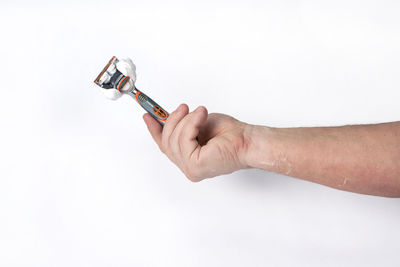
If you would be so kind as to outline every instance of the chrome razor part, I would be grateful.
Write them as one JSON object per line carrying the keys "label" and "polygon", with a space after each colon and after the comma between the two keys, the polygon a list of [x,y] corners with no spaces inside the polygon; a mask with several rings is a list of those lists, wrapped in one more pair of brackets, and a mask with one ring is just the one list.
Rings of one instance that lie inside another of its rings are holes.
{"label": "chrome razor part", "polygon": [[119,61],[114,55],[112,58],[102,71],[97,77],[94,82],[99,86],[105,89],[117,89],[119,92],[129,81],[130,77],[123,74],[117,69],[117,64]]}
{"label": "chrome razor part", "polygon": [[127,59],[118,60],[114,55],[94,81],[101,89],[106,97],[114,100],[125,94],[131,95],[147,112],[161,124],[164,125],[169,115],[165,110],[149,97],[140,91],[135,87],[136,75],[135,70],[135,66],[131,60]]}

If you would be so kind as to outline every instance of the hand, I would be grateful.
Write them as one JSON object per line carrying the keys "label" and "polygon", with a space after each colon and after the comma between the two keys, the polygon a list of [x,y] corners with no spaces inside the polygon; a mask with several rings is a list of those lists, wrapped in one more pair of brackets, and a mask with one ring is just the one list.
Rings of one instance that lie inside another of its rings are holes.
{"label": "hand", "polygon": [[162,152],[167,155],[170,160],[178,166],[188,179],[194,182],[200,181],[206,178],[210,178],[218,175],[225,174],[247,167],[244,161],[244,157],[247,139],[246,134],[247,124],[241,122],[227,115],[214,113],[208,115],[206,108],[201,106],[189,114],[188,105],[182,104],[170,115],[166,123],[163,127],[153,118],[148,114],[144,114],[143,118],[148,128],[150,133]]}

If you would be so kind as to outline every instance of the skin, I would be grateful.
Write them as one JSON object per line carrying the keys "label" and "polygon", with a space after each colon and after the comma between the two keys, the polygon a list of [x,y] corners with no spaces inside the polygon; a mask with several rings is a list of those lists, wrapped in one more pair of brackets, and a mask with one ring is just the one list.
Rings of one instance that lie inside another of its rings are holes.
{"label": "skin", "polygon": [[162,152],[175,164],[179,167],[189,180],[196,182],[219,175],[231,173],[239,169],[256,168],[283,174],[343,190],[364,194],[391,197],[400,197],[400,122],[369,125],[360,125],[336,127],[282,128],[275,128],[248,124],[237,120],[227,115],[215,113],[208,114],[206,108],[201,106],[189,113],[188,105],[182,104],[171,114],[164,128],[147,113],[143,117],[150,133]]}

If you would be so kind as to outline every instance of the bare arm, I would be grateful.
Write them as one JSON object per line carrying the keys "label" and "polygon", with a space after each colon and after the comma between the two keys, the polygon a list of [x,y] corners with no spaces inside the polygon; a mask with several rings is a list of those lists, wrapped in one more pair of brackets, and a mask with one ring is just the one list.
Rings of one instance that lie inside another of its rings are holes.
{"label": "bare arm", "polygon": [[307,180],[339,189],[366,194],[400,197],[400,122],[371,125],[332,127],[300,128],[279,129],[256,126],[252,127],[247,150],[247,158],[249,166],[268,170]]}
{"label": "bare arm", "polygon": [[371,125],[332,127],[298,128],[273,128],[246,124],[224,114],[207,114],[206,108],[200,107],[190,114],[186,105],[181,105],[170,117],[163,128],[146,113],[144,119],[150,132],[162,151],[181,169],[190,180],[196,181],[245,168],[258,168],[288,175],[343,190],[366,194],[395,197],[400,197],[400,122]]}

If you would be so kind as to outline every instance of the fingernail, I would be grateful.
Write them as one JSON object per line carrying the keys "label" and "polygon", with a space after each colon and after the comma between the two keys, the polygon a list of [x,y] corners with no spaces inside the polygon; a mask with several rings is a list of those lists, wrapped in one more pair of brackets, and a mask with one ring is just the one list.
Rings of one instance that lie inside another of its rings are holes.
{"label": "fingernail", "polygon": [[181,104],[178,108],[179,111],[183,111],[185,108],[185,104]]}

